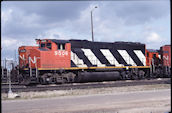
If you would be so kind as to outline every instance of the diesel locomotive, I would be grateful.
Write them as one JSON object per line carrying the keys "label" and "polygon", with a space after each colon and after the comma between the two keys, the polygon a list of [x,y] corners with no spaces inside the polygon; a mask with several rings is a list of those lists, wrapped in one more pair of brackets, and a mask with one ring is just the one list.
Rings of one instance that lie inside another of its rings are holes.
{"label": "diesel locomotive", "polygon": [[167,45],[163,46],[158,50],[152,50],[146,49],[146,45],[141,43],[135,42],[94,42],[86,40],[67,40],[45,39],[36,39],[38,46],[23,46],[19,47],[18,51],[19,55],[19,65],[12,70],[12,74],[14,81],[27,84],[34,83],[46,84],[53,83],[62,83],[81,82],[104,81],[122,80],[129,79],[137,79],[163,77],[171,77],[171,45]]}

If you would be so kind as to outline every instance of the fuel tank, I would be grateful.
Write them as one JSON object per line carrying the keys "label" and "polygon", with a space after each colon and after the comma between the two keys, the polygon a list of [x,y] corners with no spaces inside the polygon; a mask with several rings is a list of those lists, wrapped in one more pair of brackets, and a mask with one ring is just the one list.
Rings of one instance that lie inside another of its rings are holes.
{"label": "fuel tank", "polygon": [[120,73],[118,71],[114,71],[112,72],[81,72],[77,75],[79,76],[76,76],[75,81],[78,82],[97,82],[108,81],[112,81],[121,79]]}

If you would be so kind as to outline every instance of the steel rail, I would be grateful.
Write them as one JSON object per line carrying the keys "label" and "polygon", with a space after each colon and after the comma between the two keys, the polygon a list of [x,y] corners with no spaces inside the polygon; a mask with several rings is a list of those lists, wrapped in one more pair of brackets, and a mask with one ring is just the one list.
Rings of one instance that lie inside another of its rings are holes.
{"label": "steel rail", "polygon": [[[66,84],[54,85],[56,84],[52,85],[40,85],[32,86],[16,85],[12,85],[12,91],[15,92],[23,92],[40,91],[47,91],[60,90],[83,89],[100,88],[117,87],[130,86],[145,85],[162,84],[171,84],[171,80],[170,78],[166,78],[162,79],[162,78],[160,79],[154,79],[146,80],[148,79],[142,80],[128,80],[114,81],[100,82],[84,83],[76,83]],[[7,86],[5,86],[1,85],[1,93],[7,93],[9,89]]]}

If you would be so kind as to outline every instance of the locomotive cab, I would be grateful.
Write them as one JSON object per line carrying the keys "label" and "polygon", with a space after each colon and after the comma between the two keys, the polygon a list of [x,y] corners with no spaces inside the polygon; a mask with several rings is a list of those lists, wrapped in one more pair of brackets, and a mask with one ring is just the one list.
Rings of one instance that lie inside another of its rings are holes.
{"label": "locomotive cab", "polygon": [[57,40],[49,39],[46,39],[42,40],[37,40],[38,45],[39,43],[39,47],[38,49],[40,53],[40,60],[41,58],[40,64],[40,68],[66,68],[70,67],[70,53],[71,47],[70,49],[70,44],[69,42],[64,40],[64,41],[59,40],[59,41]]}
{"label": "locomotive cab", "polygon": [[69,42],[64,40],[65,41],[59,40],[47,39],[39,40],[41,39],[36,39],[38,45],[40,46],[23,46],[19,47],[19,60],[20,68],[41,68],[45,69],[50,68],[66,68],[70,67],[71,64],[70,59],[70,55],[71,47]]}
{"label": "locomotive cab", "polygon": [[[40,39],[36,39],[38,46],[23,46],[19,47],[19,59],[20,73],[22,73],[23,79],[24,77],[26,81],[23,82],[27,84],[27,82],[34,83],[38,81],[38,82],[43,83],[41,82],[45,83],[50,80],[51,82],[54,78],[55,79],[59,78],[58,74],[57,74],[53,76],[57,76],[53,78],[52,76],[54,75],[49,75],[46,73],[51,73],[51,70],[58,70],[71,67],[71,53],[70,55],[71,50],[71,46],[69,42],[64,40],[63,41],[61,40],[45,39],[41,40]],[[57,81],[57,80],[53,80],[55,81]]]}

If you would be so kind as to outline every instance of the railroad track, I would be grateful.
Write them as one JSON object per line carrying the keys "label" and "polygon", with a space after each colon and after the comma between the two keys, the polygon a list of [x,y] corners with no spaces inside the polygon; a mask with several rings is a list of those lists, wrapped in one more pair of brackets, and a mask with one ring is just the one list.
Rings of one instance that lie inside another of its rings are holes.
{"label": "railroad track", "polygon": [[[132,80],[114,81],[102,82],[86,83],[73,83],[69,84],[53,85],[44,85],[30,86],[26,86],[22,85],[12,84],[12,91],[15,92],[22,92],[39,91],[44,91],[61,90],[65,90],[78,89],[82,89],[99,88],[116,87],[129,86],[144,85],[161,84],[171,84],[171,79],[169,78],[161,78],[157,79],[153,79],[147,80],[148,79],[142,80]],[[3,93],[7,93],[9,89],[7,84],[5,85],[1,84],[1,92]]]}

